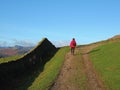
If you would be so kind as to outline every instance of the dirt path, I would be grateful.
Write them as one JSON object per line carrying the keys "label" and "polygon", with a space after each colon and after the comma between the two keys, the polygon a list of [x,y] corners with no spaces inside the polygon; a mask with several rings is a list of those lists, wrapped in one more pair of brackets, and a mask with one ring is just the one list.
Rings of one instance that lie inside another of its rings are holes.
{"label": "dirt path", "polygon": [[[89,53],[92,49],[93,48],[97,46],[93,45],[95,46],[90,45],[92,46],[84,46],[76,48],[75,54],[73,57],[70,52],[66,54],[64,63],[60,73],[56,81],[53,86],[50,90],[106,90],[104,85],[102,81],[101,81],[93,67],[93,66],[89,58]],[[85,79],[84,77],[85,75]]]}
{"label": "dirt path", "polygon": [[81,47],[82,54],[82,58],[84,62],[85,71],[87,79],[88,84],[87,82],[87,84],[88,90],[106,90],[106,89],[103,82],[102,81],[99,77],[97,73],[93,67],[92,63],[89,57],[89,53],[90,53],[92,49],[96,47],[96,45],[89,45],[91,46],[87,46]]}

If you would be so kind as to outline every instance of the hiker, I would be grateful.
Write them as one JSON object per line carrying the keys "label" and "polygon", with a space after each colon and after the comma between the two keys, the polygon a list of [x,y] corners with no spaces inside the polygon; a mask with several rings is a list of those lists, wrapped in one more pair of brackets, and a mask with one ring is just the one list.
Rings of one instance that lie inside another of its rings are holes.
{"label": "hiker", "polygon": [[74,54],[75,49],[76,45],[76,42],[74,37],[70,43],[71,50],[71,54],[75,55]]}

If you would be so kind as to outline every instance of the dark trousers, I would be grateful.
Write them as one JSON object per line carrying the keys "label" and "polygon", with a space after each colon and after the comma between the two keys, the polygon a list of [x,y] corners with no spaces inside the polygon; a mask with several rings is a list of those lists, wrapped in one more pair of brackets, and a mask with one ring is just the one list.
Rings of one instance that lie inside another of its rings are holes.
{"label": "dark trousers", "polygon": [[71,54],[75,55],[74,54],[75,48],[71,48]]}

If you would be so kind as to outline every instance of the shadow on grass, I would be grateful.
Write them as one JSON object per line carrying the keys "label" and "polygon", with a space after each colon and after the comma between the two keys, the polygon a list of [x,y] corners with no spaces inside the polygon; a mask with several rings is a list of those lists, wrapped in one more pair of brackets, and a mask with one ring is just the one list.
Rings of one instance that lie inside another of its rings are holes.
{"label": "shadow on grass", "polygon": [[28,89],[32,84],[37,77],[38,77],[41,72],[43,72],[44,66],[45,64],[39,67],[35,67],[33,71],[31,72],[29,72],[24,75],[23,75],[15,80],[17,81],[13,83],[17,83],[17,84],[14,88],[13,90],[28,90]]}
{"label": "shadow on grass", "polygon": [[[19,69],[17,74],[17,72],[12,72],[14,73],[5,76],[5,78],[0,79],[0,90],[28,90],[28,89],[39,75],[40,75],[40,73],[44,71],[44,67],[47,62],[50,61],[51,58],[56,54],[59,49],[60,48],[57,48],[54,53],[49,56],[45,55],[44,57],[46,57],[45,60],[44,58],[42,63],[39,59],[41,58],[37,58],[35,59],[39,61],[30,67],[24,68],[26,70],[22,70],[22,72],[19,72]],[[21,69],[23,69],[22,67]],[[29,57],[30,59],[30,56]]]}
{"label": "shadow on grass", "polygon": [[46,63],[55,55],[59,49],[59,47],[54,54],[50,57],[48,58],[47,62],[43,63],[45,64],[42,64],[40,67],[39,63],[32,71],[33,72],[30,72],[25,75],[22,76],[24,77],[19,78],[18,81],[19,84],[16,86],[14,90],[28,90],[28,89],[32,84],[35,80],[41,73],[42,72],[44,71],[44,67]]}

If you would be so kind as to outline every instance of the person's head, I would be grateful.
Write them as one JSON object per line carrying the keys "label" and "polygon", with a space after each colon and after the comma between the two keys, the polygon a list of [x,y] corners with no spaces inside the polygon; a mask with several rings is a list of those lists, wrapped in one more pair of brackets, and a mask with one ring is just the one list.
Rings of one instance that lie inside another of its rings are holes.
{"label": "person's head", "polygon": [[75,38],[72,39],[75,40]]}

